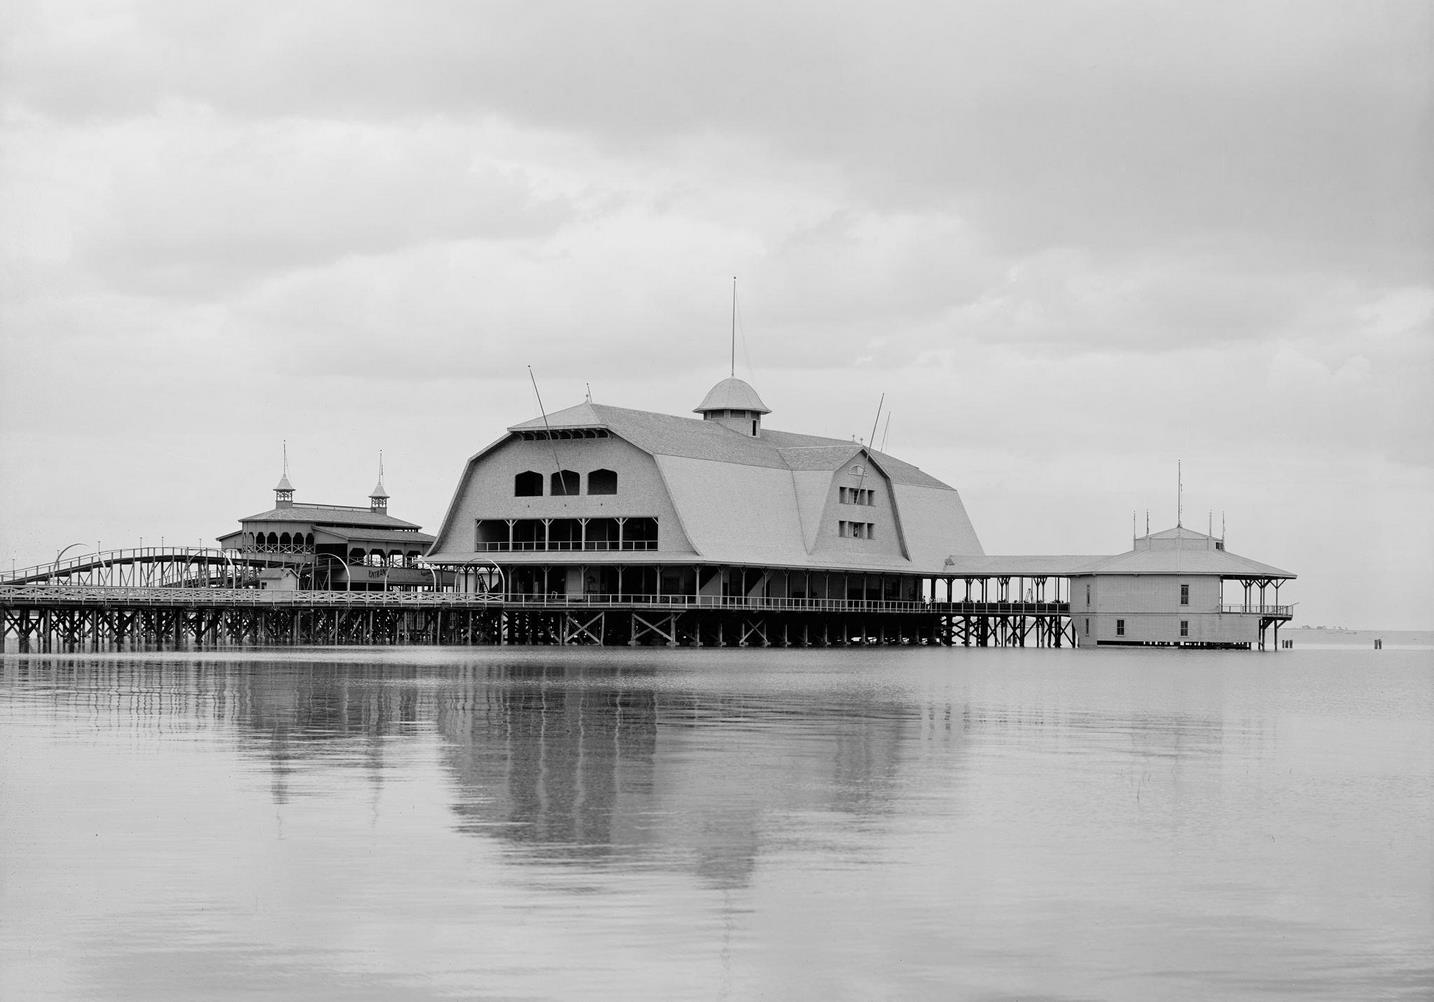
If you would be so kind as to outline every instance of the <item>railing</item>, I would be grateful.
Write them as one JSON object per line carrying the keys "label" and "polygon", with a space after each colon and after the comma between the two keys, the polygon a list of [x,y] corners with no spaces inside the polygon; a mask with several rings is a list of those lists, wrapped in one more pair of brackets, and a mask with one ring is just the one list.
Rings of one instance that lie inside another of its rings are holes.
{"label": "railing", "polygon": [[657,540],[590,540],[586,541],[570,540],[545,542],[539,541],[491,541],[479,542],[476,547],[477,552],[537,552],[560,551],[652,551],[657,549]]}
{"label": "railing", "polygon": [[1289,618],[1293,618],[1293,605],[1224,605],[1219,609],[1222,614],[1246,614]]}
{"label": "railing", "polygon": [[244,559],[238,551],[205,547],[182,547],[149,546],[145,547],[119,548],[74,556],[15,570],[9,574],[0,574],[0,584],[70,577],[112,570],[119,567],[131,568],[140,565],[169,565],[183,569],[193,566],[210,566],[225,569],[232,575],[236,567],[243,565]]}
{"label": "railing", "polygon": [[0,586],[0,606],[134,605],[175,606],[282,607],[299,606],[467,608],[498,606],[507,609],[619,609],[644,608],[670,611],[705,610],[1028,616],[1068,614],[1068,603],[1044,602],[927,602],[922,600],[752,597],[707,595],[599,594],[572,596],[561,594],[520,594],[510,595],[452,592],[393,592],[299,591],[215,588],[158,588],[35,584],[24,586]]}

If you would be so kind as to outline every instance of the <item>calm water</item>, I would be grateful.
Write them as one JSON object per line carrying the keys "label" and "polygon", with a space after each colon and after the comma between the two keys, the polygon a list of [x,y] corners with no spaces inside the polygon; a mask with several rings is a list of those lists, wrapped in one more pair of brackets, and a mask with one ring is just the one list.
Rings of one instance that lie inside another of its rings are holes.
{"label": "calm water", "polygon": [[7,999],[985,999],[1434,998],[1434,651],[1299,650],[1265,654],[953,650],[761,651],[345,650],[252,653],[0,656],[0,997]]}

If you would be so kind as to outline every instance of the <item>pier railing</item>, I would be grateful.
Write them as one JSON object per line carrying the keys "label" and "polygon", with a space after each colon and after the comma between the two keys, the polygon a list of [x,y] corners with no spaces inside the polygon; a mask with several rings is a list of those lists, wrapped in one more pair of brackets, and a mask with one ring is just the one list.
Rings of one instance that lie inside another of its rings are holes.
{"label": "pier railing", "polygon": [[1047,616],[1068,614],[1068,603],[1043,601],[979,601],[931,602],[920,600],[693,595],[613,594],[517,594],[398,591],[368,592],[210,588],[115,587],[54,584],[32,584],[23,586],[0,586],[0,606],[130,606],[268,608],[307,607],[468,609],[498,607],[506,609],[616,609],[711,610],[1011,616]]}

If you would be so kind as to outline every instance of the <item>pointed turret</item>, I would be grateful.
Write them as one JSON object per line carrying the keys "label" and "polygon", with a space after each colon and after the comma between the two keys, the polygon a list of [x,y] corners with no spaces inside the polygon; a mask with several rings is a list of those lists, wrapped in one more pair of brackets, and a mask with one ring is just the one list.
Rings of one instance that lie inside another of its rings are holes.
{"label": "pointed turret", "polygon": [[378,480],[369,497],[371,505],[371,512],[386,513],[389,496],[384,487],[383,480],[383,466],[382,455],[380,451]]}
{"label": "pointed turret", "polygon": [[275,488],[275,504],[276,508],[290,507],[293,503],[294,488],[288,478],[287,446],[286,439],[283,445],[283,466],[281,478]]}

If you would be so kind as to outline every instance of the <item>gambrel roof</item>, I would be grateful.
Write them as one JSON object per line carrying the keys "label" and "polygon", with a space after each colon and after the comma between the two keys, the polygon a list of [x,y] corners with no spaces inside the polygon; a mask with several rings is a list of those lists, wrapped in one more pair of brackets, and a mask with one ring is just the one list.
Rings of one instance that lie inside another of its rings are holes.
{"label": "gambrel roof", "polygon": [[[686,557],[707,562],[939,573],[951,553],[980,553],[982,547],[956,490],[910,464],[852,441],[763,428],[754,436],[716,422],[586,402],[511,426],[510,434],[469,459],[462,484],[475,475],[482,457],[517,436],[604,431],[651,456],[692,551],[684,554],[662,553],[583,554],[585,560],[639,562]],[[864,468],[851,485],[889,486],[895,546],[884,552],[831,545],[821,534],[836,475],[855,466]],[[429,558],[440,561],[470,559],[451,522],[464,486],[460,484]],[[753,390],[749,399],[736,387],[718,384],[700,409],[715,407],[768,412]]]}

